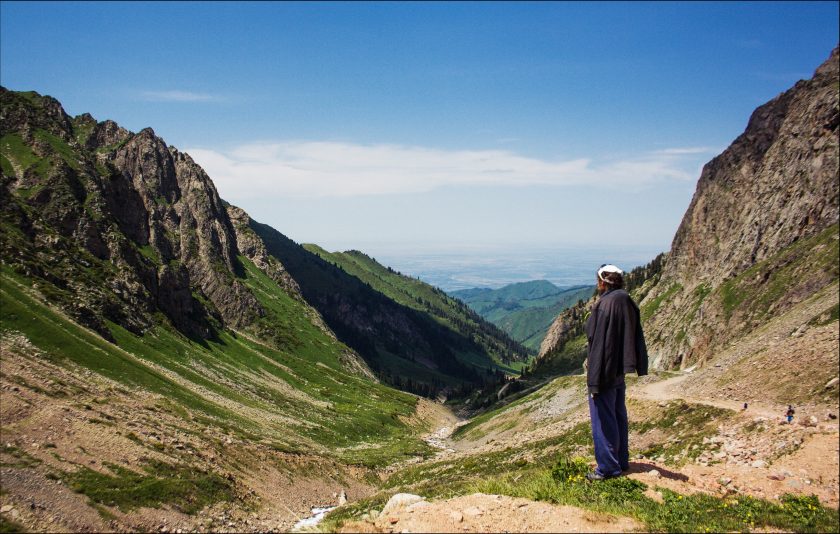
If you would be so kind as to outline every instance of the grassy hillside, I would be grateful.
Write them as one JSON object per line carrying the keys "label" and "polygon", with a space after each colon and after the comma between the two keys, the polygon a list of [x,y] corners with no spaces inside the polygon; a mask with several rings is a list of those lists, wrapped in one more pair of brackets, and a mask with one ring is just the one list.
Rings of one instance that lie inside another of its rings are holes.
{"label": "grassy hillside", "polygon": [[[117,344],[112,344],[51,308],[32,287],[31,281],[3,267],[0,317],[4,334],[21,333],[42,357],[56,363],[69,362],[126,386],[161,395],[194,417],[248,439],[270,443],[286,451],[315,452],[348,460],[388,459],[389,441],[404,439],[407,428],[398,418],[412,415],[417,398],[358,376],[347,373],[340,360],[347,348],[309,323],[298,302],[284,294],[252,265],[248,265],[246,283],[253,287],[274,318],[277,329],[291,328],[298,334],[282,349],[273,348],[239,332],[222,331],[216,339],[197,342],[162,324],[140,337],[112,323],[108,325]],[[355,452],[346,457],[342,448],[370,441],[365,456]]]}
{"label": "grassy hillside", "polygon": [[[189,530],[201,525],[235,529],[288,530],[296,517],[306,513],[313,498],[326,503],[339,487],[363,494],[373,484],[372,469],[433,452],[419,436],[431,428],[417,412],[418,398],[347,370],[348,348],[309,321],[306,305],[287,295],[245,258],[245,279],[267,311],[263,326],[289,333],[282,346],[273,346],[242,331],[222,330],[211,340],[190,339],[163,322],[139,336],[111,322],[107,324],[113,343],[72,320],[48,302],[41,291],[46,285],[4,266],[0,270],[0,410],[3,420],[2,462],[4,503],[36,502],[49,512],[50,531],[158,530],[162,516]],[[194,517],[207,506],[228,511],[223,516]],[[266,522],[254,523],[253,510],[267,510]],[[5,513],[0,527],[18,530]],[[250,516],[251,526],[239,522]]]}
{"label": "grassy hillside", "polygon": [[404,306],[427,314],[440,324],[476,342],[493,360],[497,366],[507,372],[518,371],[525,362],[525,350],[498,328],[484,320],[461,302],[449,296],[439,289],[417,279],[409,277],[380,264],[374,259],[358,251],[337,252],[331,253],[314,244],[304,244],[304,248],[360,280],[375,290]]}
{"label": "grassy hillside", "polygon": [[263,242],[269,254],[279,260],[298,285],[303,296],[321,315],[324,321],[339,339],[358,352],[380,379],[397,387],[425,395],[431,395],[443,391],[460,395],[487,384],[500,382],[505,373],[516,371],[516,361],[503,362],[503,354],[491,352],[479,336],[470,331],[463,332],[449,326],[424,310],[408,306],[377,290],[369,284],[299,245],[271,227],[250,220],[249,227]]}
{"label": "grassy hillside", "polygon": [[531,351],[537,351],[548,329],[558,314],[582,299],[586,301],[592,294],[593,286],[578,286],[567,288],[560,288],[545,280],[536,280],[522,283],[511,284],[498,289],[480,288],[455,291],[450,294],[461,300],[483,317],[496,325]]}

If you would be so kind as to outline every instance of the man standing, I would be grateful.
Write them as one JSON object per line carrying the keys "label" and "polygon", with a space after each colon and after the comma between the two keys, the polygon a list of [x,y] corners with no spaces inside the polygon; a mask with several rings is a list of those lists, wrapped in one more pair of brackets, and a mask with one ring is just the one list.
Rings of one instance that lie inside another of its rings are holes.
{"label": "man standing", "polygon": [[623,288],[623,271],[614,265],[602,265],[597,272],[597,286],[600,297],[594,305],[586,324],[586,333],[588,341],[587,376],[590,415],[597,468],[586,476],[591,481],[614,477],[629,469],[628,422],[625,400],[625,373],[635,372],[640,376],[647,375],[648,357],[638,307]]}

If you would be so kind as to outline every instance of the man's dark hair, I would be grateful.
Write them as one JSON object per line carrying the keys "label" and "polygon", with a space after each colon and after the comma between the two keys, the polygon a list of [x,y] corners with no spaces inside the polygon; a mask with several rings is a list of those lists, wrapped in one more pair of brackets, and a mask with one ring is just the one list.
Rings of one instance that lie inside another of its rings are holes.
{"label": "man's dark hair", "polygon": [[622,289],[624,286],[624,282],[623,277],[620,273],[610,272],[603,272],[602,275],[603,282],[608,285],[610,289]]}

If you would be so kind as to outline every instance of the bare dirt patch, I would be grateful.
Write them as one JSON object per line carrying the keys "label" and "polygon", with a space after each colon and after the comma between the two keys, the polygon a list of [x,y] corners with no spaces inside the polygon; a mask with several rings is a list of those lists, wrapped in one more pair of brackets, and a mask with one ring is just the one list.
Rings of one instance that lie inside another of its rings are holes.
{"label": "bare dirt patch", "polygon": [[640,524],[629,518],[596,513],[569,506],[560,506],[518,498],[477,493],[440,501],[422,501],[396,511],[383,514],[371,520],[347,523],[338,531],[343,532],[618,532],[634,531],[641,528]]}

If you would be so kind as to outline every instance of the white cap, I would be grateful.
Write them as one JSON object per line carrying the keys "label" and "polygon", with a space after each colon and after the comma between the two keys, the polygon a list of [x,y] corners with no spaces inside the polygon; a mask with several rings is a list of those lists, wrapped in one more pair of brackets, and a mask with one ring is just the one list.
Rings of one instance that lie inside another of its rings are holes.
{"label": "white cap", "polygon": [[606,264],[601,266],[597,272],[598,277],[602,281],[606,281],[603,276],[603,273],[612,273],[623,274],[623,271],[618,267],[614,265],[610,264]]}

